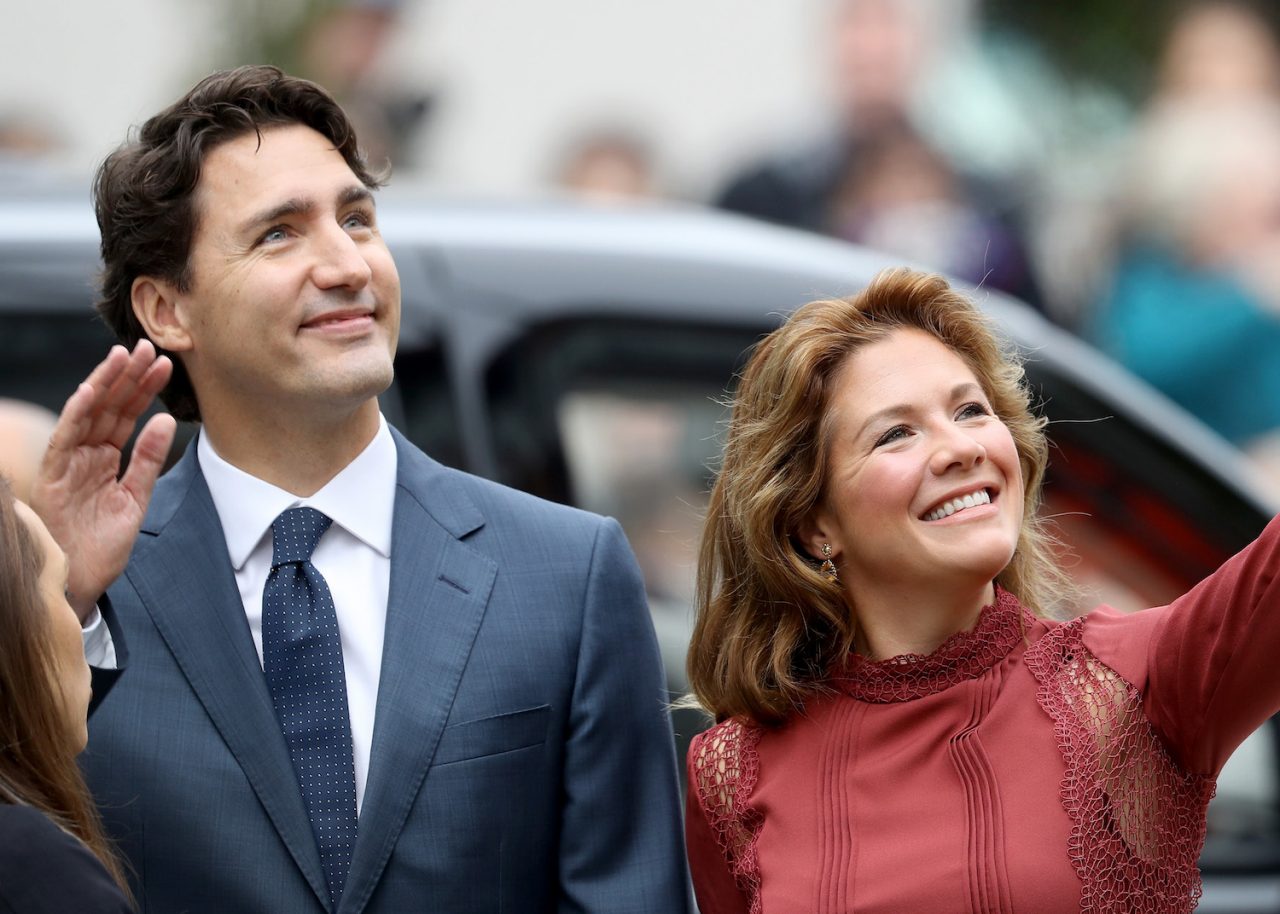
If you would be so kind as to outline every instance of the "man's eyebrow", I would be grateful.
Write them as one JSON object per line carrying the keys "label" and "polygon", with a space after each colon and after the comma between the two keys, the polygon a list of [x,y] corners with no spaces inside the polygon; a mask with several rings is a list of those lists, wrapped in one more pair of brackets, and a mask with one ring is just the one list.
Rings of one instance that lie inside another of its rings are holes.
{"label": "man's eyebrow", "polygon": [[258,213],[245,220],[240,231],[247,233],[261,225],[273,223],[282,219],[302,215],[306,215],[314,211],[316,205],[314,200],[296,197],[291,198]]}
{"label": "man's eyebrow", "polygon": [[363,203],[374,204],[374,197],[370,189],[362,185],[354,185],[345,189],[340,195],[338,199],[338,204],[339,208],[349,206],[356,203]]}
{"label": "man's eyebrow", "polygon": [[[310,215],[318,206],[314,199],[294,197],[261,211],[243,222],[241,231],[247,233],[260,226],[267,225],[290,217]],[[372,204],[374,199],[371,191],[362,185],[354,185],[344,189],[337,198],[337,207],[342,208],[357,203],[366,202]]]}

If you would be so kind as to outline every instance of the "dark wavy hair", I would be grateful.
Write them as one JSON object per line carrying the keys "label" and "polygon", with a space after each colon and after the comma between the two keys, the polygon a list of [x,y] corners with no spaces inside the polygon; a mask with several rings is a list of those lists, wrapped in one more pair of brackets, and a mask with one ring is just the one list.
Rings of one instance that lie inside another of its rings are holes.
{"label": "dark wavy hair", "polygon": [[8,482],[0,476],[0,803],[27,805],[41,811],[65,831],[80,839],[103,864],[127,898],[130,891],[120,863],[102,829],[99,816],[76,763],[79,748],[69,734],[60,698],[48,616],[39,583],[45,559],[38,542],[16,510],[16,499]]}
{"label": "dark wavy hair", "polygon": [[[170,282],[182,293],[191,289],[189,255],[198,219],[196,192],[206,155],[221,144],[271,127],[298,124],[310,127],[331,141],[358,179],[370,190],[382,185],[384,176],[370,173],[351,123],[336,101],[316,83],[289,76],[273,66],[246,66],[206,76],[178,101],[150,119],[102,163],[94,179],[93,196],[100,231],[103,266],[98,312],[128,348],[147,335],[132,308],[132,286],[138,276],[151,276]],[[173,377],[160,396],[177,419],[199,421],[199,407],[190,379],[179,358],[174,359]]]}

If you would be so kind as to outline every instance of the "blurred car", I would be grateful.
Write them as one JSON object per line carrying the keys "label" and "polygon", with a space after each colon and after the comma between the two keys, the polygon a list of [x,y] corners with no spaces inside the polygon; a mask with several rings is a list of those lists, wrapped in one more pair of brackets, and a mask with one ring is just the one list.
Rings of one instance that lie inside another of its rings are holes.
{"label": "blurred car", "polygon": [[[684,692],[696,542],[725,412],[721,402],[751,345],[796,307],[815,298],[851,294],[891,263],[886,257],[837,242],[700,210],[595,208],[554,204],[516,206],[417,200],[387,191],[380,200],[380,222],[399,265],[403,288],[403,321],[395,384],[382,399],[388,419],[435,458],[540,495],[618,517],[641,561],[673,696]],[[1237,452],[1112,363],[1012,299],[978,289],[979,302],[1026,357],[1028,378],[1051,423],[1052,455],[1044,508],[1056,518],[1073,573],[1094,601],[1132,608],[1162,603],[1187,589],[1255,536],[1273,512]],[[98,237],[86,200],[14,193],[0,201],[0,394],[58,407],[113,340],[91,312]],[[1210,812],[1202,912],[1280,912],[1280,732],[1274,720],[1249,739],[1229,764]],[[680,749],[704,722],[694,711],[674,713]]]}

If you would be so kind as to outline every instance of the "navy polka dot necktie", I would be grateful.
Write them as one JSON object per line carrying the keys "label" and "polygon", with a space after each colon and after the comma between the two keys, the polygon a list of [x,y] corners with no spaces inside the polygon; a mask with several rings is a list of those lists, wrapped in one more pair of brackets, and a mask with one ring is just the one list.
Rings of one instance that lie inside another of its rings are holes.
{"label": "navy polka dot necktie", "polygon": [[335,908],[342,893],[356,837],[357,819],[352,739],[340,639],[333,599],[324,578],[311,562],[312,553],[332,519],[311,507],[298,507],[284,511],[273,523],[273,564],[264,588],[262,633],[264,672],[321,856],[328,891]]}

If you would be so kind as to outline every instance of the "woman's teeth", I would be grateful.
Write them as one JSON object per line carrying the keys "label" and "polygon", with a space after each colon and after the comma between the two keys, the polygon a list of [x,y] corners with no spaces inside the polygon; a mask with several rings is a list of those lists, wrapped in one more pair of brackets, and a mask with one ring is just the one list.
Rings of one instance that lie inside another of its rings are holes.
{"label": "woman's teeth", "polygon": [[971,508],[976,506],[990,504],[991,500],[989,493],[984,488],[973,493],[950,500],[926,515],[925,519],[929,521],[939,520],[963,510],[967,508]]}

